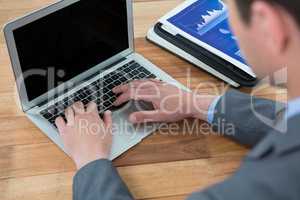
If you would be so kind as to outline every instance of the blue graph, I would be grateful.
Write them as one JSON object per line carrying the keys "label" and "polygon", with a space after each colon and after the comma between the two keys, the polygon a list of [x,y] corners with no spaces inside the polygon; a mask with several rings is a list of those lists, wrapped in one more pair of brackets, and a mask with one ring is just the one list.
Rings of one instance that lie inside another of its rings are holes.
{"label": "blue graph", "polygon": [[233,34],[230,28],[228,21],[228,14],[226,5],[220,0],[198,0],[174,16],[168,19],[167,21],[190,35],[211,46],[226,54],[235,59],[245,64],[247,64],[244,59],[237,42],[237,38]]}
{"label": "blue graph", "polygon": [[[225,4],[221,1],[206,1],[206,10],[203,11],[205,14],[204,13],[200,19],[200,23],[202,27],[203,26],[214,20],[215,20],[220,16],[225,13],[226,13],[226,8]],[[199,4],[198,7],[200,6]],[[205,2],[204,0],[203,2]]]}

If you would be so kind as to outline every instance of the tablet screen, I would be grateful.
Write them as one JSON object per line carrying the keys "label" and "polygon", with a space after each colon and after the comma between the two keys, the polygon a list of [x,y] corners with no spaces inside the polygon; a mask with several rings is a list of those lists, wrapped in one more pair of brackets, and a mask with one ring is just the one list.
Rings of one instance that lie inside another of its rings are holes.
{"label": "tablet screen", "polygon": [[228,61],[237,66],[241,68],[245,71],[255,76],[245,60],[243,55],[238,45],[237,39],[232,32],[229,25],[227,7],[223,1],[219,0],[193,0],[183,4],[182,7],[179,7],[170,13],[165,18],[162,23],[169,25],[176,28],[183,36],[205,48]]}

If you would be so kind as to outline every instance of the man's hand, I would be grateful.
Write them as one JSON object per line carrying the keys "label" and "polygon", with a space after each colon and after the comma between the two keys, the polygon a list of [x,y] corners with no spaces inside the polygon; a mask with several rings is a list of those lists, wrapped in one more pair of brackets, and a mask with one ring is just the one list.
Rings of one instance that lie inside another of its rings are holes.
{"label": "man's hand", "polygon": [[114,94],[115,93],[120,95],[114,103],[115,106],[118,106],[130,100],[141,100],[152,103],[155,110],[151,111],[144,111],[136,112],[130,115],[130,120],[132,123],[155,122],[175,122],[187,118],[198,118],[203,120],[207,120],[207,112],[210,105],[216,96],[206,95],[198,95],[191,92],[187,92],[180,89],[174,86],[154,79],[148,80],[137,80],[132,82],[128,84],[119,86],[113,89]]}
{"label": "man's hand", "polygon": [[97,106],[94,102],[88,104],[86,110],[81,102],[77,102],[72,106],[66,109],[65,114],[67,121],[66,123],[62,117],[58,117],[56,120],[56,124],[65,146],[65,149],[74,161],[78,169],[93,161],[100,159],[107,159],[110,154],[112,142],[112,123],[111,112],[107,111],[104,115],[104,120],[101,119],[98,113]]}

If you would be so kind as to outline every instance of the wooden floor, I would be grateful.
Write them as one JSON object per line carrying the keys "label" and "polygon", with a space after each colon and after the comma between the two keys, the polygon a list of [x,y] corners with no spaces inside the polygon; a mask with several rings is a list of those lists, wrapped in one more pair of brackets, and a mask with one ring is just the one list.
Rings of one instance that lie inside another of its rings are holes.
{"label": "wooden floor", "polygon": [[[147,138],[140,144],[122,156],[114,162],[123,178],[137,199],[175,200],[184,198],[193,191],[204,188],[229,176],[238,168],[241,158],[246,154],[247,149],[221,137],[210,135],[202,135],[196,134],[188,135],[181,131],[174,135],[156,134]],[[17,200],[21,199],[40,200],[61,200],[72,199],[72,180],[75,170],[74,166],[70,159],[65,155],[28,120],[20,110],[15,89],[14,80],[7,51],[5,45],[3,34],[1,34],[0,41],[0,177],[0,200]],[[134,4],[134,11],[136,46],[136,50],[140,53],[184,84],[194,89],[200,86],[204,92],[213,93],[221,93],[227,86],[213,77],[151,44],[145,40],[146,30],[160,17],[183,0],[136,0]],[[0,0],[0,26],[14,18],[53,2],[53,0]],[[256,95],[269,98],[285,99],[286,91],[282,89],[271,88],[265,85],[256,89]],[[219,85],[218,92],[209,88],[211,82]],[[191,73],[192,79],[187,78],[187,73]],[[250,92],[250,89],[242,88],[246,92]]]}

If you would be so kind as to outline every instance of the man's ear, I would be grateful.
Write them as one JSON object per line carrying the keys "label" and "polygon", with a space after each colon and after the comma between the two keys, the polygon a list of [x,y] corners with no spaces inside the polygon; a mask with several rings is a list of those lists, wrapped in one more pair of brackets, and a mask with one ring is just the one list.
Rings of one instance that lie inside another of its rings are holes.
{"label": "man's ear", "polygon": [[277,55],[281,53],[285,50],[288,36],[288,28],[285,22],[283,12],[281,7],[271,4],[266,1],[257,0],[253,2],[251,9],[251,15],[252,17],[251,22],[251,26],[257,35],[261,38],[261,42],[264,42],[264,46],[268,48],[267,51],[271,51],[273,55]]}

